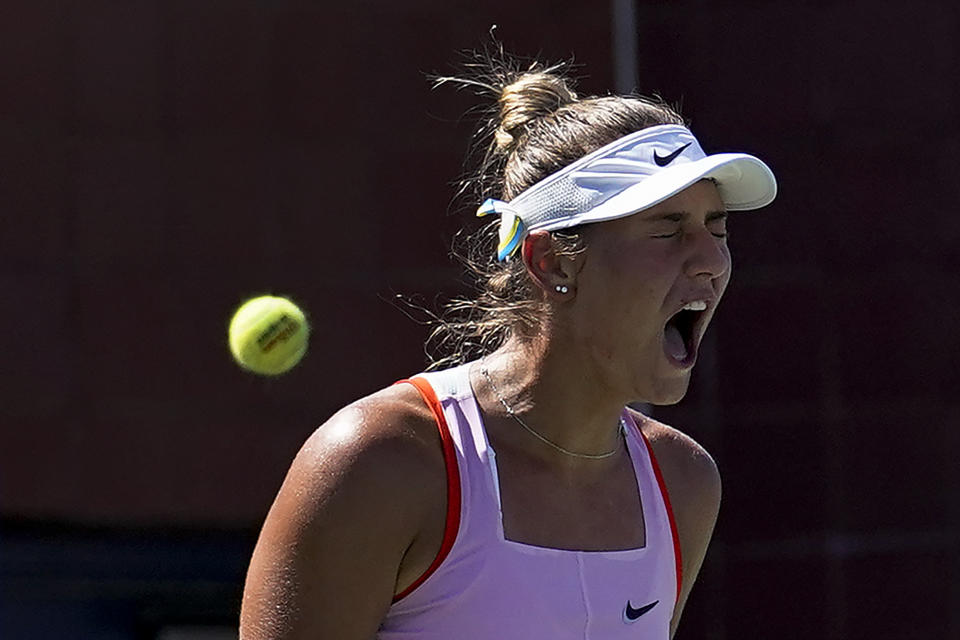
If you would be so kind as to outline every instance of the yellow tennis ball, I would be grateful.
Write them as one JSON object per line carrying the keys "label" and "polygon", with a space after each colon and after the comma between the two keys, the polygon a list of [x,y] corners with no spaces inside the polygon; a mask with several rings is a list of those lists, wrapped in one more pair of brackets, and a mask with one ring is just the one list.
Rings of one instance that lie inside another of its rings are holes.
{"label": "yellow tennis ball", "polygon": [[231,320],[228,333],[230,349],[235,359],[242,367],[262,375],[277,375],[286,372],[299,362],[307,350],[309,326],[302,310],[288,299],[282,297],[260,296],[247,301],[237,309]]}

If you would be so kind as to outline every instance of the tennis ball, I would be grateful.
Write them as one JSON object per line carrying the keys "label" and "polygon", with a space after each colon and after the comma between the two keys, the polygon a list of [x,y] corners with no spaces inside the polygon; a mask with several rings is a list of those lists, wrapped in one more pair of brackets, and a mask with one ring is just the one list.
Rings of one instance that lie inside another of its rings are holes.
{"label": "tennis ball", "polygon": [[302,310],[290,300],[282,297],[260,296],[249,300],[240,306],[233,315],[228,332],[230,349],[234,358],[243,367],[260,375],[277,375],[286,372],[299,362],[307,350],[309,326]]}

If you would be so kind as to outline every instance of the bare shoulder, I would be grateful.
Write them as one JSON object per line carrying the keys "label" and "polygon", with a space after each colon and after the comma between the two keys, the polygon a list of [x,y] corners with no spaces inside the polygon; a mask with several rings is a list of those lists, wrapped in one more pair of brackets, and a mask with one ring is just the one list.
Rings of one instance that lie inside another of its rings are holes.
{"label": "bare shoulder", "polygon": [[[332,456],[337,459],[337,468],[357,464],[395,475],[413,472],[419,468],[435,466],[443,467],[442,452],[435,422],[430,410],[412,385],[400,384],[391,386],[356,401],[340,410],[311,434],[298,454],[297,461],[303,470],[308,471],[316,466],[325,467]],[[380,465],[386,461],[400,466],[394,467]]]}
{"label": "bare shoulder", "polygon": [[635,411],[631,410],[632,415],[648,440],[660,467],[671,494],[681,493],[686,498],[697,498],[711,502],[719,502],[721,484],[719,471],[713,458],[706,449],[688,435],[677,429]]}
{"label": "bare shoulder", "polygon": [[242,604],[240,638],[258,640],[303,637],[372,638],[397,589],[400,570],[413,543],[434,520],[438,504],[443,506],[445,469],[440,439],[432,415],[414,387],[404,384],[385,389],[346,406],[310,435],[296,456],[266,518],[248,569]]}
{"label": "bare shoulder", "polygon": [[399,540],[416,535],[434,505],[444,500],[445,468],[441,441],[431,411],[411,384],[399,384],[384,389],[354,402],[340,410],[312,433],[301,448],[291,465],[274,507],[280,506],[282,498],[289,497],[296,501],[294,512],[308,518],[314,508],[325,513],[336,505],[365,504],[363,512],[354,509],[348,514],[339,514],[343,523],[354,517],[357,526],[365,526],[364,517],[377,517],[383,532],[385,510],[396,517],[394,535]]}
{"label": "bare shoulder", "polygon": [[718,514],[721,496],[721,482],[716,463],[707,451],[691,437],[674,428],[636,412],[631,412],[649,442],[661,471],[673,514],[680,546],[682,585],[671,623],[671,634],[675,631],[685,604],[705,557]]}
{"label": "bare shoulder", "polygon": [[411,385],[404,384],[389,387],[354,402],[337,412],[307,438],[290,467],[280,495],[290,494],[301,500],[300,510],[322,502],[332,490],[367,494],[367,500],[391,502],[399,500],[411,507],[421,498],[430,499],[422,490],[435,484],[429,481],[444,477],[442,450],[436,427],[429,409]]}

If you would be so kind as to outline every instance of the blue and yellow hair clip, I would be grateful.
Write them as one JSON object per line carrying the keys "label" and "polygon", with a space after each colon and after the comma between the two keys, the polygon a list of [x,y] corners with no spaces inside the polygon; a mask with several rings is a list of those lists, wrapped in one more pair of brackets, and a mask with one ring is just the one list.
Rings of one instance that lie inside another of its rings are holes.
{"label": "blue and yellow hair clip", "polygon": [[526,228],[522,220],[514,209],[506,202],[490,198],[484,201],[475,214],[480,217],[498,213],[501,217],[499,232],[499,241],[497,255],[499,261],[504,261],[516,253],[526,232]]}

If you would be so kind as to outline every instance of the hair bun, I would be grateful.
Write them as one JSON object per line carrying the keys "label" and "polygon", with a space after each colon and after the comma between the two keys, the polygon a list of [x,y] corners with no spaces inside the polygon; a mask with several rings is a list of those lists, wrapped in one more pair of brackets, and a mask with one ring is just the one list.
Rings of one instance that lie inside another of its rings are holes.
{"label": "hair bun", "polygon": [[499,98],[499,125],[494,133],[496,147],[501,153],[508,154],[515,148],[519,139],[531,123],[555,112],[560,108],[577,100],[577,95],[560,76],[545,71],[535,71],[522,74],[516,79],[502,88]]}

